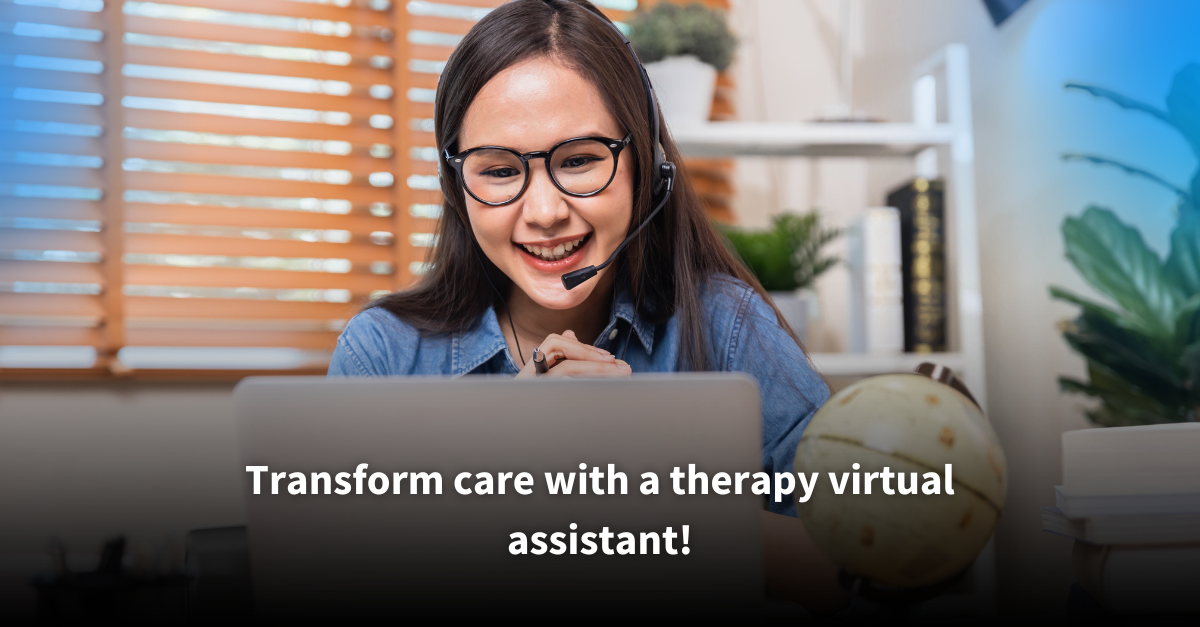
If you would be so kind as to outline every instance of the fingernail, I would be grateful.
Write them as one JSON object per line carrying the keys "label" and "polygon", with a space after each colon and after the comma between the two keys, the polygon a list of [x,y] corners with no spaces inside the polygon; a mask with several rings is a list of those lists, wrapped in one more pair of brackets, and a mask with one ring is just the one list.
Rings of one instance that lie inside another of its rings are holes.
{"label": "fingernail", "polygon": [[604,349],[597,347],[593,347],[595,350],[606,355],[611,354],[610,352]]}

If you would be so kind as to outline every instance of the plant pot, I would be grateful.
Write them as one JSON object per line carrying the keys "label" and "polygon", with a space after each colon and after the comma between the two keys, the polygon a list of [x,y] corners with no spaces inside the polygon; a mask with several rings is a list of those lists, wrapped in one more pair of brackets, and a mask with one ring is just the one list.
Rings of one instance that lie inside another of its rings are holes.
{"label": "plant pot", "polygon": [[670,128],[707,123],[710,117],[717,72],[715,68],[690,55],[666,57],[661,61],[645,64],[645,68],[654,87],[660,108]]}
{"label": "plant pot", "polygon": [[816,305],[816,295],[812,290],[801,289],[793,292],[783,292],[773,291],[768,293],[785,320],[800,339],[804,342],[811,312],[815,317],[815,312],[811,311]]}

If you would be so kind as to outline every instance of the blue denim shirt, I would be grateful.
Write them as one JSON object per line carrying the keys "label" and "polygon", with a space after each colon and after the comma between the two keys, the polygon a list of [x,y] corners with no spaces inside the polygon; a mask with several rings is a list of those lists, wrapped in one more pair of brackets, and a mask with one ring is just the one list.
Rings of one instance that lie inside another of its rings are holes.
{"label": "blue denim shirt", "polygon": [[[814,413],[829,397],[828,388],[802,351],[778,323],[771,307],[748,285],[726,276],[709,280],[701,288],[711,369],[744,372],[755,378],[762,394],[762,468],[769,472],[792,472],[795,452],[802,433]],[[489,309],[471,330],[436,336],[424,335],[383,308],[371,308],[353,317],[339,338],[328,372],[329,376],[352,376],[517,374],[519,370],[502,333],[494,309]],[[632,340],[623,357],[635,372],[676,372],[680,338],[678,315],[658,324],[649,324],[638,315],[627,291],[621,291],[613,301],[610,320],[594,344],[618,356]],[[794,500],[788,499],[783,503],[770,502],[771,511],[796,516]]]}

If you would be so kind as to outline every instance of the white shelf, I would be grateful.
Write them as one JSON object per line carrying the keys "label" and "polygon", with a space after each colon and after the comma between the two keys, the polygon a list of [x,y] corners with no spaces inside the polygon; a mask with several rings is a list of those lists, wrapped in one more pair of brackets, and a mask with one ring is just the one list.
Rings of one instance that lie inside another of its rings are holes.
{"label": "white shelf", "polygon": [[910,157],[927,148],[952,143],[956,130],[948,124],[920,125],[909,123],[790,123],[712,122],[704,124],[672,127],[670,133],[684,155],[697,157],[756,156],[838,156],[861,157]]}
{"label": "white shelf", "polygon": [[931,362],[942,365],[958,373],[963,372],[966,361],[962,354],[950,352],[938,353],[907,353],[891,355],[878,355],[858,353],[811,353],[810,357],[821,374],[836,376],[869,376],[883,374],[913,372],[920,363]]}

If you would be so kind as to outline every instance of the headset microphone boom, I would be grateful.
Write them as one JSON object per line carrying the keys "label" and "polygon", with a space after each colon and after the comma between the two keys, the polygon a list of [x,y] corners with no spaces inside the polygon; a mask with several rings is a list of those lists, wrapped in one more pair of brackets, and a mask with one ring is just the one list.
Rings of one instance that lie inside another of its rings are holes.
{"label": "headset microphone boom", "polygon": [[647,98],[648,115],[652,131],[654,166],[652,173],[652,194],[662,194],[654,208],[642,223],[627,236],[604,262],[597,266],[590,266],[564,274],[561,279],[565,289],[570,290],[592,278],[601,270],[611,264],[620,253],[651,221],[667,202],[673,189],[676,170],[675,164],[666,160],[665,152],[662,147],[659,114],[655,93],[647,73],[631,43],[615,24],[597,14],[600,19],[614,30],[629,50],[637,66]]}

